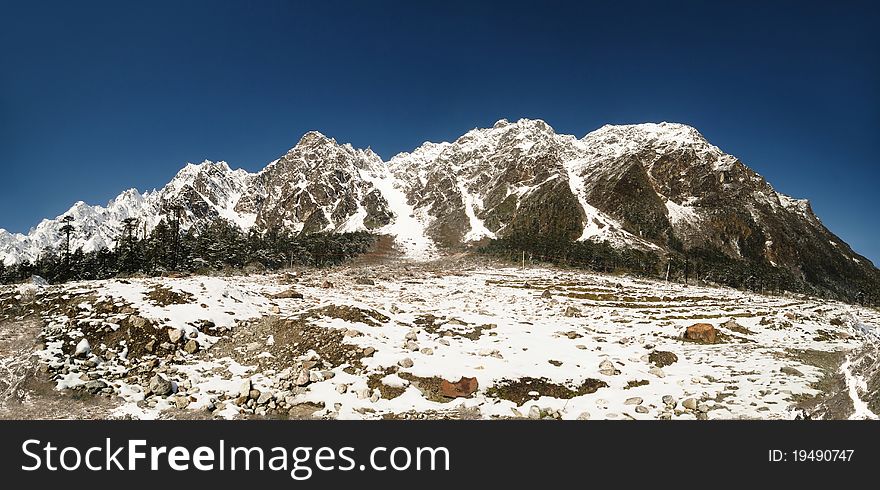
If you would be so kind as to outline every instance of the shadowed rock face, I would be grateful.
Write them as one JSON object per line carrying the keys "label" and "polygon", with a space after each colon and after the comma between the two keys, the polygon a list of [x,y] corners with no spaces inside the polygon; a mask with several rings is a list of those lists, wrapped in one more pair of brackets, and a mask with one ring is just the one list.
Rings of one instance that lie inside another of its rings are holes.
{"label": "shadowed rock face", "polygon": [[[219,218],[230,219],[243,228],[259,231],[286,227],[300,232],[369,230],[396,235],[406,227],[410,240],[429,241],[440,247],[457,248],[513,235],[605,241],[616,247],[650,250],[660,255],[700,251],[767,268],[778,268],[815,285],[833,285],[853,292],[880,283],[876,267],[833,234],[817,219],[808,202],[778,194],[766,180],[735,158],[712,145],[692,127],[666,123],[602,127],[580,139],[558,134],[542,120],[522,120],[512,123],[502,119],[491,128],[472,130],[451,143],[429,143],[385,161],[370,150],[357,149],[312,131],[303,136],[296,146],[256,174],[231,169],[223,162],[186,166],[165,188],[145,195],[130,189],[103,208],[79,203],[69,211],[80,228],[72,246],[88,250],[114,243],[123,218],[141,216],[147,232],[177,204],[183,208],[182,225],[192,227]],[[44,247],[60,245],[60,220],[46,220],[27,236],[0,232],[0,253],[7,264],[26,258],[33,260]]]}

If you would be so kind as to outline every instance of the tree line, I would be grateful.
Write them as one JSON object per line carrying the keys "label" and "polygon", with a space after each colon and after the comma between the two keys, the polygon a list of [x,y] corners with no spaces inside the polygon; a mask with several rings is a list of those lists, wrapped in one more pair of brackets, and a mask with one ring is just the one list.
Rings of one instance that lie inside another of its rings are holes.
{"label": "tree line", "polygon": [[551,237],[520,234],[493,240],[478,249],[478,253],[497,257],[516,262],[526,259],[532,262],[543,262],[607,273],[629,273],[640,276],[667,280],[687,284],[715,284],[762,293],[780,293],[785,291],[841,300],[866,305],[880,305],[880,293],[875,284],[848,284],[844,287],[838,284],[812,281],[789,270],[758,262],[732,259],[717,249],[705,248],[682,250],[672,250],[668,253],[625,248],[615,248],[606,242],[576,241]]}
{"label": "tree line", "polygon": [[295,266],[312,266],[321,267],[339,264],[366,252],[372,247],[376,239],[375,235],[367,232],[302,234],[283,229],[271,229],[262,233],[254,231],[245,232],[231,221],[219,218],[204,226],[181,230],[178,212],[168,222],[163,218],[147,235],[139,219],[130,218],[123,221],[115,247],[86,252],[81,247],[71,251],[71,240],[77,232],[74,220],[68,216],[62,219],[60,249],[46,248],[35,261],[23,261],[7,267],[0,260],[0,283],[8,284],[21,281],[37,275],[52,283],[79,280],[105,279],[122,275],[161,275],[171,272],[204,273],[227,269],[275,270]]}

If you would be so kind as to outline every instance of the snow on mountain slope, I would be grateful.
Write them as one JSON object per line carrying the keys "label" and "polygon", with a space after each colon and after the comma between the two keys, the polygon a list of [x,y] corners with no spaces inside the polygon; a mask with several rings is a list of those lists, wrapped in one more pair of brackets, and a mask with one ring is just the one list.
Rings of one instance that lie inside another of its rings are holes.
{"label": "snow on mountain slope", "polygon": [[785,197],[735,157],[710,144],[696,129],[682,124],[660,123],[603,126],[581,138],[557,133],[545,121],[525,119],[512,122],[501,119],[490,128],[472,129],[453,142],[429,143],[385,161],[369,149],[358,149],[311,130],[294,147],[256,174],[231,169],[225,162],[188,164],[162,189],[141,194],[130,189],[103,207],[79,203],[55,220],[45,220],[25,236],[0,230],[0,256],[5,264],[36,259],[45,247],[58,248],[62,242],[60,218],[68,214],[76,220],[73,246],[89,250],[114,246],[125,218],[139,217],[143,234],[180,208],[184,229],[223,217],[245,230],[283,227],[299,232],[366,230],[395,236],[398,247],[410,258],[428,259],[444,248],[468,246],[490,239],[515,235],[542,236],[568,240],[606,241],[615,246],[667,252],[695,248],[717,250],[731,257],[788,269],[798,274],[820,275],[831,272],[851,277],[874,272],[874,267],[823,226],[806,201]]}

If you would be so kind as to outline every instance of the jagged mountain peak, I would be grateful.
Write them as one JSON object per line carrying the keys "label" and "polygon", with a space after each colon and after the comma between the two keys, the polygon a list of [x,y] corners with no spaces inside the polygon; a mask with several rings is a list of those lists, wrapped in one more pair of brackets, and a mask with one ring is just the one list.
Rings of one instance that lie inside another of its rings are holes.
{"label": "jagged mountain peak", "polygon": [[[399,153],[386,162],[370,149],[359,149],[313,130],[304,134],[295,146],[254,175],[218,160],[187,164],[161,189],[141,194],[135,188],[124,192],[104,206],[90,206],[80,201],[69,211],[78,226],[73,244],[87,250],[114,244],[123,220],[129,217],[141,218],[144,234],[181,205],[183,227],[198,226],[222,217],[247,230],[291,229],[298,232],[367,230],[393,235],[400,249],[413,257],[429,258],[441,247],[459,247],[506,236],[549,236],[563,240],[589,240],[664,254],[683,253],[690,249],[710,250],[738,260],[798,271],[829,270],[831,274],[875,274],[870,264],[822,226],[808,202],[780,194],[752,169],[712,144],[693,126],[670,122],[606,125],[581,137],[558,133],[542,119],[522,118],[515,121],[500,119],[489,128],[474,128],[452,142],[426,142],[410,152]],[[42,222],[27,235],[0,232],[0,254],[6,264],[24,259],[34,260],[43,248],[60,244],[60,217]]]}

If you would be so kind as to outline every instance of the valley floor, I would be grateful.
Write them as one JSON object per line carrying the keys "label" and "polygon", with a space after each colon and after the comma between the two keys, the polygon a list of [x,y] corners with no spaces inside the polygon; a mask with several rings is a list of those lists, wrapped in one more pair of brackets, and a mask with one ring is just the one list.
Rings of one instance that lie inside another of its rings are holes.
{"label": "valley floor", "polygon": [[[701,419],[788,419],[806,414],[814,418],[877,418],[880,408],[880,379],[876,357],[880,311],[800,296],[764,296],[721,288],[707,288],[552,268],[518,268],[465,258],[423,263],[367,264],[249,276],[126,279],[43,286],[7,286],[0,289],[0,418],[328,418],[351,419],[408,418]],[[717,332],[714,344],[685,339],[683,332],[696,323],[709,323]]]}

